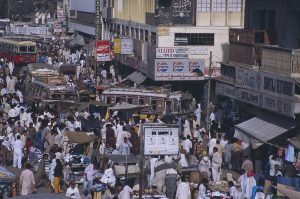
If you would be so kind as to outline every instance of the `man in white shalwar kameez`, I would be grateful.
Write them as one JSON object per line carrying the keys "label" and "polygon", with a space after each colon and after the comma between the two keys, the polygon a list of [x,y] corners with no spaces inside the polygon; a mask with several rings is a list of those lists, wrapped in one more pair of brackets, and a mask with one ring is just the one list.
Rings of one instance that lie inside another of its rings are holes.
{"label": "man in white shalwar kameez", "polygon": [[187,137],[189,134],[191,136],[190,124],[187,118],[185,120],[184,127],[183,125],[184,129],[184,137]]}
{"label": "man in white shalwar kameez", "polygon": [[200,127],[201,123],[201,112],[202,114],[201,104],[200,103],[196,106],[198,107],[194,112],[194,113],[196,117],[196,124],[199,124]]}
{"label": "man in white shalwar kameez", "polygon": [[13,74],[14,66],[13,62],[9,62],[8,65],[9,71],[11,75]]}
{"label": "man in white shalwar kameez", "polygon": [[215,182],[219,182],[220,180],[221,171],[222,159],[222,155],[218,152],[218,148],[216,147],[213,148],[212,163],[212,173],[213,181]]}
{"label": "man in white shalwar kameez", "polygon": [[182,176],[181,178],[181,182],[178,183],[177,188],[176,195],[176,199],[190,199],[191,197],[191,193],[189,185],[190,184],[186,182],[185,176]]}
{"label": "man in white shalwar kameez", "polygon": [[31,166],[30,164],[26,164],[26,169],[23,171],[22,172],[20,176],[21,195],[27,195],[31,194],[33,190],[35,185],[35,181],[33,172],[30,170]]}
{"label": "man in white shalwar kameez", "polygon": [[242,192],[243,197],[247,199],[250,199],[251,197],[253,187],[256,186],[256,182],[255,178],[251,175],[249,173],[249,177],[246,171],[242,176],[239,177],[238,182],[239,182],[241,186]]}
{"label": "man in white shalwar kameez", "polygon": [[119,194],[118,197],[120,199],[131,199],[131,195],[133,192],[133,191],[127,184]]}

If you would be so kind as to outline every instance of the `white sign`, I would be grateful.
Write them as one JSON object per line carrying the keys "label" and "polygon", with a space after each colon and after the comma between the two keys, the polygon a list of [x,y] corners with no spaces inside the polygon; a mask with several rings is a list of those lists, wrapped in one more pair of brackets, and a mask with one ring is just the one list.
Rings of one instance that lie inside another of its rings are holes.
{"label": "white sign", "polygon": [[123,54],[132,55],[133,53],[133,40],[131,39],[122,39],[121,42],[121,54]]}
{"label": "white sign", "polygon": [[192,55],[208,55],[208,47],[191,47],[189,51],[189,54]]}
{"label": "white sign", "polygon": [[177,155],[179,152],[179,131],[178,127],[158,126],[144,126],[144,139],[145,137],[144,146],[144,154],[147,155]]}
{"label": "white sign", "polygon": [[169,59],[186,59],[188,58],[189,50],[188,48],[156,48],[156,58]]}

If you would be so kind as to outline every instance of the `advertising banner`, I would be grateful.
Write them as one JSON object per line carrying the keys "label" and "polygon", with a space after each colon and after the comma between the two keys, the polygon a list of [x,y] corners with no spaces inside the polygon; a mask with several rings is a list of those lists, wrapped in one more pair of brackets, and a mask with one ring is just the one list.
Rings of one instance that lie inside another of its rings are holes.
{"label": "advertising banner", "polygon": [[96,42],[96,49],[97,61],[103,61],[103,62],[107,61],[111,61],[110,50],[110,45],[109,41],[105,40],[101,40]]}
{"label": "advertising banner", "polygon": [[171,48],[156,48],[156,58],[171,59],[188,59],[189,51],[189,49],[187,48],[175,48],[169,47]]}
{"label": "advertising banner", "polygon": [[113,49],[115,54],[120,54],[121,52],[121,39],[114,39],[114,49]]}
{"label": "advertising banner", "polygon": [[133,54],[133,40],[131,39],[122,39],[121,42],[121,54],[126,54],[130,55]]}
{"label": "advertising banner", "polygon": [[185,81],[192,80],[203,80],[204,76],[202,74],[202,76],[192,71],[195,69],[199,69],[203,74],[204,72],[205,62],[204,58],[203,60],[199,59],[200,60],[180,59],[156,59],[155,62],[155,80],[160,81],[168,81],[181,80]]}

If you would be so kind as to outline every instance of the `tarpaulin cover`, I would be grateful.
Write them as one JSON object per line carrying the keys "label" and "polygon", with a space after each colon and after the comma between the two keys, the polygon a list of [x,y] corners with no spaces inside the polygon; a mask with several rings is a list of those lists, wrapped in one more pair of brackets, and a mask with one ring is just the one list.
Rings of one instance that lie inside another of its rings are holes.
{"label": "tarpaulin cover", "polygon": [[92,133],[84,132],[66,132],[66,134],[68,137],[71,143],[75,143],[82,144],[91,142],[95,140],[96,139],[96,135]]}
{"label": "tarpaulin cover", "polygon": [[285,188],[281,186],[280,187],[278,186],[274,186],[279,192],[286,196],[290,199],[300,199],[300,192],[295,191],[290,189]]}

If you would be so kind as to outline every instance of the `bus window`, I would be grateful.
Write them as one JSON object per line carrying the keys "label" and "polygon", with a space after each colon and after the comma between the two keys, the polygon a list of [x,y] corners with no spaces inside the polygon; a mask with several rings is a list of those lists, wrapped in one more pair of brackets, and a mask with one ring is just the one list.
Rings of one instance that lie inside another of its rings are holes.
{"label": "bus window", "polygon": [[26,52],[26,46],[19,46],[19,52],[22,53]]}
{"label": "bus window", "polygon": [[30,53],[34,53],[35,51],[35,46],[28,46],[28,52]]}

